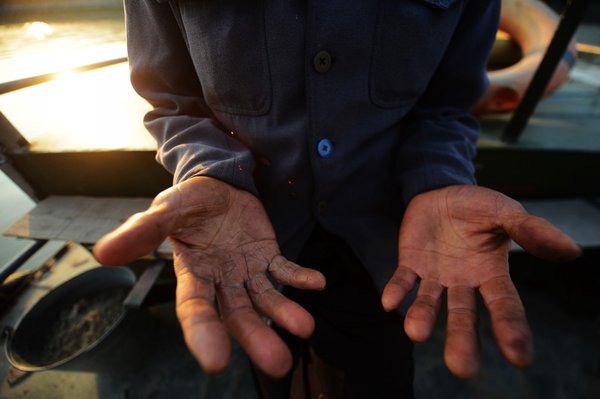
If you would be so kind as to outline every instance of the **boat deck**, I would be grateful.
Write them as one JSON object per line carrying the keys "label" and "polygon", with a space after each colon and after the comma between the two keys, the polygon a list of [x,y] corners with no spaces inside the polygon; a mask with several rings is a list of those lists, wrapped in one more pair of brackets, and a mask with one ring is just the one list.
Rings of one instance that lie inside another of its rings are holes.
{"label": "boat deck", "polygon": [[[518,144],[506,144],[499,139],[509,116],[489,116],[482,119],[483,130],[477,161],[477,172],[480,183],[503,191],[520,199],[531,212],[546,217],[571,234],[586,248],[582,259],[566,264],[552,264],[539,261],[514,248],[511,254],[511,273],[522,296],[536,340],[536,360],[529,369],[519,370],[510,367],[496,350],[488,319],[483,311],[481,323],[482,371],[476,378],[465,382],[452,377],[443,364],[443,314],[430,341],[416,347],[416,367],[415,386],[417,398],[516,398],[531,399],[600,398],[600,268],[600,77],[597,59],[582,57],[573,71],[571,81],[552,96],[541,101]],[[67,102],[52,101],[60,87],[53,82],[0,97],[0,109],[31,142],[30,150],[13,153],[13,157],[24,184],[34,186],[32,193],[47,195],[128,195],[149,197],[170,183],[170,177],[154,163],[154,147],[141,125],[96,125],[84,134],[60,118],[60,111],[72,106],[88,92],[103,92],[102,79],[121,79],[124,91],[118,96],[123,101],[107,104],[116,115],[131,106],[140,118],[148,106],[136,97],[126,83],[126,66],[123,64],[69,78]],[[217,377],[209,377],[202,372],[183,343],[171,299],[146,309],[157,322],[154,332],[155,345],[138,355],[143,357],[146,368],[131,369],[128,364],[107,373],[48,371],[24,374],[11,370],[4,356],[0,357],[0,398],[71,398],[108,399],[192,397],[197,398],[257,398],[247,360],[238,347],[234,353],[233,363],[226,373]],[[12,307],[0,316],[0,328],[13,325],[36,300],[62,281],[97,265],[86,249],[76,245],[57,261],[52,269],[13,302]],[[40,267],[64,243],[52,242],[42,256],[35,257],[25,268]],[[590,25],[580,30],[580,37],[591,43],[600,44],[600,28]],[[99,146],[88,139],[112,131],[117,141]],[[1,196],[3,209],[12,209],[11,198]],[[125,183],[106,185],[112,176],[119,176]],[[46,112],[42,117],[30,118],[31,106],[38,112]],[[168,288],[173,276],[162,276]],[[144,177],[138,188],[130,182],[139,180]],[[95,120],[94,115],[84,114],[84,118]],[[55,94],[44,98],[44,90]]]}

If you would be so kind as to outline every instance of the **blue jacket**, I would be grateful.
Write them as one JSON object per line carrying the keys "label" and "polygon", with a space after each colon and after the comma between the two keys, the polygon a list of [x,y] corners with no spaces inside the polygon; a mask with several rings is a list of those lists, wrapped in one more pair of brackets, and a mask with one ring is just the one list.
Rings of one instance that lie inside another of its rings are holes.
{"label": "blue jacket", "polygon": [[128,47],[133,87],[154,106],[144,120],[158,144],[157,159],[174,175],[175,183],[199,175],[211,176],[253,193],[261,199],[273,224],[284,255],[294,259],[315,223],[345,239],[368,269],[380,291],[397,265],[397,234],[405,205],[418,193],[448,185],[474,183],[472,163],[479,127],[468,111],[486,88],[485,65],[498,26],[500,0],[361,0],[353,1],[277,0],[126,0]]}

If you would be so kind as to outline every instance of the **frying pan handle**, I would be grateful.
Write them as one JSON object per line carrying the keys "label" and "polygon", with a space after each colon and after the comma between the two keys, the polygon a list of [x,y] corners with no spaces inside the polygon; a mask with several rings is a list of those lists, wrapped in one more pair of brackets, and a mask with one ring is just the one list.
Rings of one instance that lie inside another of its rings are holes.
{"label": "frying pan handle", "polygon": [[140,308],[164,267],[167,262],[163,260],[161,260],[146,268],[140,277],[137,281],[128,295],[122,304],[128,309]]}

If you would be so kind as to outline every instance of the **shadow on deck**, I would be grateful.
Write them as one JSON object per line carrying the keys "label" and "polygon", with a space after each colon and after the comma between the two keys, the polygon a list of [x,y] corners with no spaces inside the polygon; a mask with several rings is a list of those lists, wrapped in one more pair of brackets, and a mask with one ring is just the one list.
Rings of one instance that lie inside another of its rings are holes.
{"label": "shadow on deck", "polygon": [[586,251],[585,255],[578,260],[565,264],[553,264],[541,261],[523,253],[514,254],[511,258],[511,273],[523,300],[534,336],[535,348],[534,364],[525,369],[515,369],[507,363],[496,348],[489,321],[482,303],[480,307],[482,318],[480,324],[482,360],[480,374],[471,380],[463,381],[452,376],[443,364],[443,351],[444,331],[443,320],[439,321],[431,341],[416,347],[416,376],[415,385],[417,398],[488,399],[588,399],[600,397],[600,298],[598,294],[600,286],[600,249]]}

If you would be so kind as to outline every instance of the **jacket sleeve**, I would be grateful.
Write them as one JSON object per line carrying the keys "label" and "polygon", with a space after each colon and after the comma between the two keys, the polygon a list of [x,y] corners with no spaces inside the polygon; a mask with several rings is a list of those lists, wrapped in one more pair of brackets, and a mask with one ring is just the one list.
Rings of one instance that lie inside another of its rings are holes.
{"label": "jacket sleeve", "polygon": [[213,177],[256,194],[256,190],[253,180],[254,158],[250,150],[231,135],[220,123],[205,102],[201,86],[176,17],[169,3],[152,0],[125,0],[128,52],[132,85],[137,92],[154,107],[144,118],[145,125],[157,142],[157,160],[173,175],[175,183],[200,175]]}
{"label": "jacket sleeve", "polygon": [[479,125],[477,119],[469,112],[487,87],[486,63],[494,41],[498,25],[500,9],[500,1],[492,0],[465,0],[463,13],[444,55],[426,90],[407,117],[402,134],[397,161],[397,182],[402,190],[403,198],[406,204],[417,194],[434,189],[456,184],[475,184],[473,160],[476,150],[476,144],[479,134]]}

